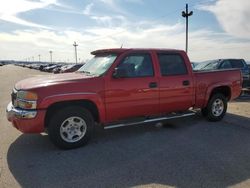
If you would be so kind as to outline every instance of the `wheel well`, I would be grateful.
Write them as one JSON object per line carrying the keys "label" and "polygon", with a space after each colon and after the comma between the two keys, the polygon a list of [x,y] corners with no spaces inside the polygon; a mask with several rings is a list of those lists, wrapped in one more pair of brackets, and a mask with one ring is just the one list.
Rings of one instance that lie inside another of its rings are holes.
{"label": "wheel well", "polygon": [[45,118],[45,127],[47,127],[50,119],[54,113],[60,109],[70,106],[80,106],[85,108],[88,109],[93,116],[94,120],[97,122],[99,122],[99,114],[97,106],[92,101],[86,100],[76,100],[72,101],[68,101],[58,102],[51,105],[47,108],[47,110]]}
{"label": "wheel well", "polygon": [[220,93],[222,94],[227,98],[225,99],[230,100],[231,96],[231,91],[229,87],[227,86],[219,86],[221,87],[214,88],[211,93],[210,95],[210,99],[213,95]]}

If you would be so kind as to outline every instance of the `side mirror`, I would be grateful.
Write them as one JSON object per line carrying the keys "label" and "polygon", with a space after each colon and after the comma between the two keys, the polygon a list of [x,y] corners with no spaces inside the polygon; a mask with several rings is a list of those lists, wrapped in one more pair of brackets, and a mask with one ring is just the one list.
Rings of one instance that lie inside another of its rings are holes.
{"label": "side mirror", "polygon": [[113,75],[113,78],[123,78],[127,77],[127,71],[125,67],[119,67],[115,68]]}

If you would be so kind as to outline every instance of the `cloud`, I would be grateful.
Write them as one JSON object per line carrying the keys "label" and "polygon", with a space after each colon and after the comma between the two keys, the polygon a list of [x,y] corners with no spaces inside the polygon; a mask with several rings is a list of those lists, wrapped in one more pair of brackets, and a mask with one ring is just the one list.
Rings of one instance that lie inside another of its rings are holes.
{"label": "cloud", "polygon": [[108,4],[112,6],[116,3],[115,2],[114,0],[99,0],[102,2],[106,4]]}
{"label": "cloud", "polygon": [[250,23],[249,19],[250,15],[250,1],[248,0],[218,0],[215,4],[211,5],[201,5],[199,8],[200,10],[209,11],[215,14],[216,17],[218,21],[224,30],[226,32],[231,35],[235,37],[240,38],[250,39]]}
{"label": "cloud", "polygon": [[[87,29],[81,32],[79,32],[68,30],[58,32],[44,29],[30,30],[16,31],[13,33],[0,33],[0,39],[1,43],[0,50],[0,57],[10,59],[23,59],[41,54],[42,60],[49,61],[49,50],[53,50],[53,59],[57,61],[62,60],[67,61],[69,58],[73,63],[74,59],[73,42],[76,41],[79,45],[77,49],[80,59],[90,59],[90,51],[103,48],[118,48],[123,44],[123,48],[167,48],[184,49],[185,45],[185,26],[180,23],[173,25],[168,25],[152,22],[139,22],[137,23],[127,23],[127,26],[105,27],[98,26]],[[235,40],[234,38],[223,33],[216,33],[212,31],[203,29],[190,32],[189,47],[189,55],[192,61],[200,61],[209,59],[224,58],[241,58],[250,59],[250,42]]]}
{"label": "cloud", "polygon": [[92,7],[94,6],[94,3],[91,3],[87,5],[83,11],[83,14],[86,15],[90,15],[92,11]]}
{"label": "cloud", "polygon": [[103,25],[107,27],[116,27],[118,25],[120,26],[124,25],[124,26],[128,23],[127,19],[123,16],[118,16],[120,15],[114,16],[101,16],[93,15],[89,17],[97,22],[97,24]]}
{"label": "cloud", "polygon": [[119,13],[124,15],[128,15],[128,13],[119,5],[119,1],[111,0],[98,0],[108,7],[111,11]]}
{"label": "cloud", "polygon": [[5,21],[17,24],[33,27],[37,27],[46,28],[46,27],[35,23],[24,20],[18,17],[19,14],[25,12],[36,9],[40,9],[48,6],[54,4],[58,3],[57,2],[56,0],[41,0],[38,2],[34,1],[22,0],[9,0],[1,3],[0,10],[0,19]]}
{"label": "cloud", "polygon": [[143,4],[145,2],[142,0],[124,0],[129,3]]}

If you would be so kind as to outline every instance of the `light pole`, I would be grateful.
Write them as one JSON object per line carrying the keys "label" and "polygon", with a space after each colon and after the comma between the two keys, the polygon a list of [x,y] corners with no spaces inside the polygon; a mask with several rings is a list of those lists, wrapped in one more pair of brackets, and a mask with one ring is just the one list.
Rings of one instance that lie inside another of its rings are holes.
{"label": "light pole", "polygon": [[41,55],[40,54],[38,56],[39,62],[40,64],[40,59]]}
{"label": "light pole", "polygon": [[186,53],[188,53],[188,17],[193,15],[193,11],[189,12],[188,11],[188,4],[186,4],[186,11],[182,11],[182,17],[186,18]]}
{"label": "light pole", "polygon": [[77,49],[78,43],[77,45],[75,41],[73,45],[75,49],[75,55],[76,65],[77,63]]}
{"label": "light pole", "polygon": [[52,64],[52,51],[51,50],[49,51],[50,55],[50,61]]}

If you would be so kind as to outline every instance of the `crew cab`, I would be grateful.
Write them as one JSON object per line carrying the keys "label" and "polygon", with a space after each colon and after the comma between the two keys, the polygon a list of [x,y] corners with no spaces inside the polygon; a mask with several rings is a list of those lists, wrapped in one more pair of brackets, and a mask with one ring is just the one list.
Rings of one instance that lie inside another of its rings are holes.
{"label": "crew cab", "polygon": [[76,72],[63,74],[30,78],[20,81],[15,84],[11,96],[12,100],[7,107],[7,118],[17,129],[25,133],[36,133],[47,132],[52,142],[60,148],[67,149],[79,147],[87,143],[91,136],[95,124],[99,124],[106,128],[111,128],[128,125],[161,121],[166,119],[191,115],[194,113],[191,110],[201,109],[202,114],[210,121],[218,121],[222,119],[226,112],[227,108],[227,102],[236,98],[240,95],[241,91],[242,79],[241,71],[237,69],[225,70],[203,71],[193,72],[188,56],[184,51],[180,50],[158,49],[128,49],[120,48],[118,49],[103,49],[92,52],[93,58]]}

